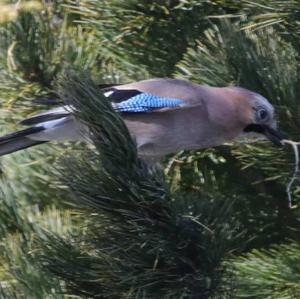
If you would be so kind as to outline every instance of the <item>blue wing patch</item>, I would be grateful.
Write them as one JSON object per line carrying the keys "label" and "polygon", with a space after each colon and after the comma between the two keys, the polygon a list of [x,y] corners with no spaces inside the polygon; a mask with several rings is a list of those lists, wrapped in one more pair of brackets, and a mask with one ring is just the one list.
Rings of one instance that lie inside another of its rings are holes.
{"label": "blue wing patch", "polygon": [[156,109],[167,108],[178,107],[183,105],[184,103],[181,99],[162,97],[146,93],[142,93],[137,95],[136,95],[125,101],[118,103],[114,103],[114,107],[117,111],[122,112],[150,112]]}

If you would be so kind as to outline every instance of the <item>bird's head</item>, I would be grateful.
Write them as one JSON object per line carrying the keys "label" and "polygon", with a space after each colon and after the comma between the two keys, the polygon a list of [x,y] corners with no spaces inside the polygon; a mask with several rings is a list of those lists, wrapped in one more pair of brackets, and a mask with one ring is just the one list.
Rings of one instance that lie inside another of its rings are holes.
{"label": "bird's head", "polygon": [[283,136],[277,129],[277,124],[274,111],[274,108],[268,100],[259,94],[254,92],[249,91],[241,88],[239,92],[242,94],[243,99],[245,102],[243,113],[243,116],[245,120],[245,125],[243,131],[247,135],[250,133],[256,133],[264,136],[277,145],[282,145]]}

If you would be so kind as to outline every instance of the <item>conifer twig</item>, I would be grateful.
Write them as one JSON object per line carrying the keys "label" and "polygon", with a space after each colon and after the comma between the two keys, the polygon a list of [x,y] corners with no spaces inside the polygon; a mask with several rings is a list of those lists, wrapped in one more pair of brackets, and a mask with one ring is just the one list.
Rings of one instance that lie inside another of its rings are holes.
{"label": "conifer twig", "polygon": [[292,140],[287,140],[285,139],[281,141],[284,144],[290,144],[292,147],[294,151],[295,161],[294,165],[294,169],[293,174],[288,184],[287,185],[286,190],[288,198],[289,206],[290,208],[294,208],[298,206],[296,205],[293,206],[292,202],[292,198],[291,189],[294,183],[297,178],[297,174],[299,173],[299,152],[298,145],[300,145],[300,142],[296,142]]}
{"label": "conifer twig", "polygon": [[9,70],[12,71],[16,71],[17,69],[16,62],[15,64],[14,56],[13,52],[17,44],[16,40],[15,42],[14,40],[11,45],[9,47],[7,51],[7,65]]}

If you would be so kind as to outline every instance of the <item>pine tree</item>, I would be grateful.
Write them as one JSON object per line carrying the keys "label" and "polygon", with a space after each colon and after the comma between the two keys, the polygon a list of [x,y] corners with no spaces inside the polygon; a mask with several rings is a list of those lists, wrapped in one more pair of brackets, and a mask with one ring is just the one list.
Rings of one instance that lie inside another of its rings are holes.
{"label": "pine tree", "polygon": [[[293,152],[287,148],[276,148],[266,142],[225,145],[214,149],[177,153],[164,160],[165,171],[148,166],[137,157],[135,145],[121,119],[97,90],[97,83],[121,83],[156,76],[174,76],[216,86],[235,84],[260,92],[275,105],[281,127],[289,137],[296,139],[299,126],[297,99],[299,95],[299,38],[297,1],[193,1],[118,1],[112,0],[84,1],[61,0],[57,1],[7,1],[0,5],[0,90],[2,134],[17,128],[14,124],[30,113],[47,108],[36,105],[33,99],[55,93],[64,101],[77,107],[75,114],[90,127],[93,144],[62,144],[44,145],[1,158],[0,250],[0,298],[67,298],[71,296],[101,298],[294,298],[299,295],[297,262],[300,256],[298,235],[299,225],[299,210],[289,210],[285,190],[293,165]],[[293,194],[295,203],[299,202],[299,188],[296,183]]]}

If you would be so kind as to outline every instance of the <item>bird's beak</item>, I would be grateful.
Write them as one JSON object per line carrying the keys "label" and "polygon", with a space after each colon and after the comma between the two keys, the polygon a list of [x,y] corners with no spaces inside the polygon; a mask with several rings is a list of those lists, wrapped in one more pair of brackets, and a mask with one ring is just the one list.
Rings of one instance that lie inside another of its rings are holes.
{"label": "bird's beak", "polygon": [[283,134],[277,130],[270,127],[266,125],[263,126],[264,130],[262,133],[271,141],[275,144],[281,146],[283,145],[282,141],[284,138]]}
{"label": "bird's beak", "polygon": [[264,135],[271,141],[275,144],[280,146],[283,145],[282,141],[284,138],[283,134],[276,129],[269,127],[271,126],[266,125],[254,124],[250,124],[243,130],[246,132],[254,132],[259,133]]}

